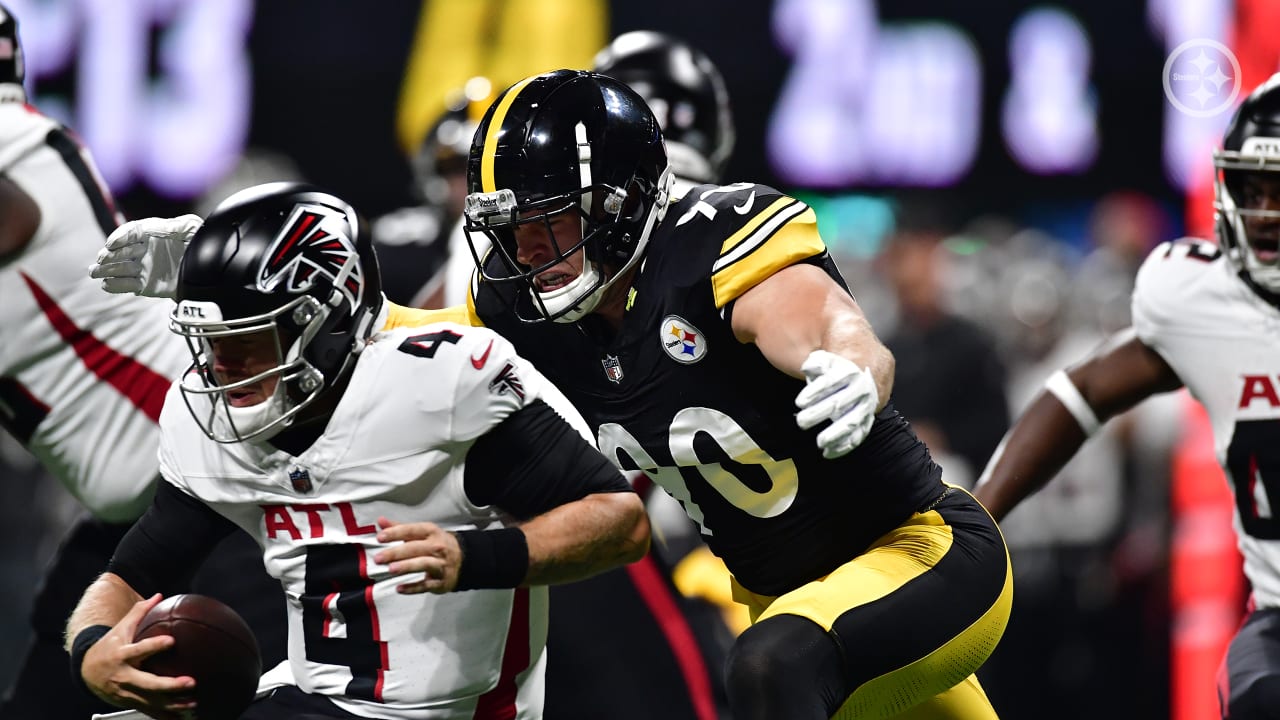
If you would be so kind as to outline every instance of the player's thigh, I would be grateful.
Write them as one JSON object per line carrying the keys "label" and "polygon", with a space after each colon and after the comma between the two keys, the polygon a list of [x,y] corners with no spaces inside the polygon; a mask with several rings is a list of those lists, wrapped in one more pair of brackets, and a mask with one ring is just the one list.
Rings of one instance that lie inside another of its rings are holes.
{"label": "player's thigh", "polygon": [[846,710],[856,717],[887,717],[944,692],[972,675],[992,653],[1008,621],[1012,597],[1012,576],[1004,541],[987,512],[966,492],[956,487],[925,512],[918,513],[878,540],[872,549],[823,578],[777,598],[761,615],[760,620],[783,612],[807,617],[831,632],[843,646],[849,695]]}
{"label": "player's thigh", "polygon": [[1246,619],[1230,644],[1218,685],[1220,706],[1226,711],[1223,716],[1232,720],[1256,720],[1280,717],[1280,608],[1266,608],[1253,611]]}

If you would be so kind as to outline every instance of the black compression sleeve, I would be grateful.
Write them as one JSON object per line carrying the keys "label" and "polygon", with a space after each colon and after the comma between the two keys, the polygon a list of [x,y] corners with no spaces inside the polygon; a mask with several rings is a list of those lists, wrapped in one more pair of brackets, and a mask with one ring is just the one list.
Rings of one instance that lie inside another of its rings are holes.
{"label": "black compression sleeve", "polygon": [[467,496],[478,505],[496,505],[520,519],[528,519],[560,505],[594,493],[631,491],[630,486],[618,470],[557,413],[542,401],[536,401],[511,415],[476,441],[467,453],[464,480]]}
{"label": "black compression sleeve", "polygon": [[178,489],[167,481],[162,480],[157,483],[156,494],[150,507],[122,539],[107,567],[108,571],[118,575],[145,598],[158,591],[169,594],[186,590],[193,572],[219,541],[238,528],[230,521],[203,503]]}

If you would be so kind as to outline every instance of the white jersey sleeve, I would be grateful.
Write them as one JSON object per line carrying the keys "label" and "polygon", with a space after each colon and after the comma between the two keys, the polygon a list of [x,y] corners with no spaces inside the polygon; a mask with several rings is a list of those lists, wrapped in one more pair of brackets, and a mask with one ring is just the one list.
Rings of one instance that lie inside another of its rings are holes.
{"label": "white jersey sleeve", "polygon": [[1232,282],[1223,275],[1230,272],[1230,267],[1216,245],[1200,239],[1186,238],[1178,241],[1162,243],[1150,253],[1137,274],[1132,302],[1133,325],[1138,337],[1147,345],[1166,356],[1170,337],[1191,335],[1205,337],[1221,336],[1230,332],[1222,323],[1230,321],[1233,304],[1228,296],[1234,297],[1247,290],[1242,283]]}

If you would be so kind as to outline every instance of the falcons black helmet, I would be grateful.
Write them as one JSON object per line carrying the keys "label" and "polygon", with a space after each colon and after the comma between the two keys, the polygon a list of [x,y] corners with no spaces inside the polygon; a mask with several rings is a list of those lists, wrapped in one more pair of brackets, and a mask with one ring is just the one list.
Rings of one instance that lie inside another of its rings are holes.
{"label": "falcons black helmet", "polygon": [[[219,204],[189,243],[180,265],[171,330],[187,339],[194,363],[181,388],[193,416],[210,437],[220,442],[234,442],[269,436],[292,423],[298,413],[346,376],[378,323],[383,301],[378,265],[366,224],[353,208],[338,197],[308,185],[296,183],[271,183],[242,190]],[[229,381],[215,376],[213,346],[221,342],[265,332],[274,334],[277,357],[274,366],[251,377]],[[229,394],[272,377],[277,380],[272,397],[249,407],[236,407]]]}
{"label": "falcons black helmet", "polygon": [[1239,106],[1226,131],[1222,149],[1215,152],[1215,229],[1221,246],[1229,259],[1235,264],[1246,283],[1272,301],[1280,304],[1280,203],[1276,202],[1280,195],[1280,74],[1276,74],[1252,92]]}

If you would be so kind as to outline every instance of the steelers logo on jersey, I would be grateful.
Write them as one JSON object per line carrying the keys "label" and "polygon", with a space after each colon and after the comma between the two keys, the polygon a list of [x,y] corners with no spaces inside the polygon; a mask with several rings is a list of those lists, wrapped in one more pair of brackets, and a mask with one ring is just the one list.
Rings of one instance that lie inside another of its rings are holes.
{"label": "steelers logo on jersey", "polygon": [[668,315],[663,320],[660,326],[660,341],[667,354],[676,361],[685,364],[692,364],[702,359],[707,351],[707,342],[705,336],[695,327],[690,323],[677,315]]}

